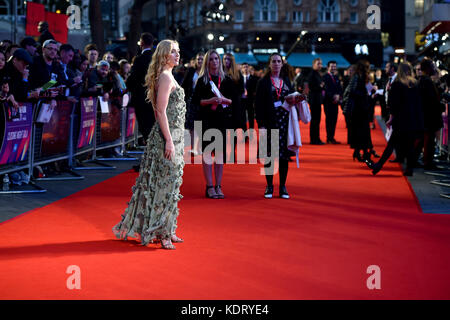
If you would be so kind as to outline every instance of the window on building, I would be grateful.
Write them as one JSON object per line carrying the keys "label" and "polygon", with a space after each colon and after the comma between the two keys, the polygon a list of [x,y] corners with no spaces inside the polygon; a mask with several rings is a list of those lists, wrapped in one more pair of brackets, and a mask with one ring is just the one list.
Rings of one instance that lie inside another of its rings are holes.
{"label": "window on building", "polygon": [[242,10],[236,10],[234,14],[234,21],[237,22],[244,22],[244,15]]}
{"label": "window on building", "polygon": [[0,0],[0,15],[9,15],[9,0]]}
{"label": "window on building", "polygon": [[254,10],[254,19],[255,21],[264,22],[273,22],[278,20],[277,17],[277,4],[275,0],[257,0],[255,1]]}
{"label": "window on building", "polygon": [[303,12],[301,11],[293,11],[293,13],[292,17],[293,17],[292,21],[295,23],[302,23],[303,21]]}
{"label": "window on building", "polygon": [[195,9],[194,4],[190,4],[189,7],[189,17],[188,28],[192,28],[194,27],[194,23]]}
{"label": "window on building", "polygon": [[415,0],[415,14],[416,16],[420,16],[423,15],[424,11],[424,0]]}
{"label": "window on building", "polygon": [[357,24],[359,22],[358,19],[358,13],[356,12],[351,12],[350,15],[350,22],[353,24]]}
{"label": "window on building", "polygon": [[350,5],[354,7],[358,5],[358,0],[350,0]]}
{"label": "window on building", "polygon": [[301,5],[302,1],[303,0],[293,0],[294,5],[298,5],[297,6]]}
{"label": "window on building", "polygon": [[163,2],[159,2],[157,8],[157,17],[158,19],[163,17],[166,16],[166,10],[165,3]]}
{"label": "window on building", "polygon": [[187,10],[185,6],[184,5],[181,11],[181,18],[180,20],[181,24],[185,26],[187,21]]}
{"label": "window on building", "polygon": [[309,23],[310,21],[310,12],[306,12],[305,15],[305,22]]}
{"label": "window on building", "polygon": [[318,22],[322,22],[335,23],[340,21],[340,10],[339,6],[338,1],[334,0],[320,0],[320,2],[318,8]]}
{"label": "window on building", "polygon": [[196,11],[196,20],[197,26],[201,26],[202,24],[202,17],[201,13],[202,9],[202,2],[200,1],[197,2]]}

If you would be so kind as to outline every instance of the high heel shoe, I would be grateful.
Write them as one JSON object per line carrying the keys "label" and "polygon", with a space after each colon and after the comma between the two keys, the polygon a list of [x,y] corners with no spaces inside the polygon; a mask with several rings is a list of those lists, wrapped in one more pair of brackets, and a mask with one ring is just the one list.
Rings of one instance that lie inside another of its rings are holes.
{"label": "high heel shoe", "polygon": [[218,197],[217,192],[216,194],[215,187],[213,186],[206,186],[205,197],[208,198],[213,199],[217,199]]}
{"label": "high heel shoe", "polygon": [[380,158],[380,155],[376,153],[376,152],[373,148],[370,152],[370,154],[376,158]]}
{"label": "high heel shoe", "polygon": [[215,191],[217,195],[217,198],[220,199],[224,199],[225,197],[225,196],[222,191],[221,188],[221,187],[222,186],[218,185],[216,186],[215,187]]}
{"label": "high heel shoe", "polygon": [[171,242],[174,243],[183,243],[184,241],[183,239],[178,237],[179,236],[173,235],[171,237]]}
{"label": "high heel shoe", "polygon": [[173,250],[177,248],[172,244],[172,243],[170,239],[161,239],[161,247],[164,249],[169,250]]}
{"label": "high heel shoe", "polygon": [[364,161],[360,153],[359,154],[359,150],[355,150],[353,154],[353,160],[354,162],[356,158],[359,162],[364,162]]}
{"label": "high heel shoe", "polygon": [[375,175],[381,170],[382,166],[378,163],[374,163],[370,160],[366,160],[365,162],[367,166],[371,169],[372,169],[372,174]]}

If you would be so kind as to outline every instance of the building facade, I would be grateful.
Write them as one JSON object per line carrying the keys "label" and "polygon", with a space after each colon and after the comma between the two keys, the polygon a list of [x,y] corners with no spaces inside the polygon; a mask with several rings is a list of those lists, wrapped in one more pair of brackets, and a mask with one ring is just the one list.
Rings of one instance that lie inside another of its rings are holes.
{"label": "building facade", "polygon": [[372,5],[379,5],[381,1],[371,0],[230,0],[223,1],[209,0],[179,0],[159,1],[153,0],[145,7],[143,21],[144,30],[152,32],[158,38],[176,38],[180,43],[182,51],[188,56],[193,56],[197,51],[220,47],[225,52],[252,53],[257,57],[266,55],[275,50],[283,53],[300,52],[318,53],[322,52],[339,53],[352,63],[362,56],[367,54],[372,64],[378,65],[382,63],[382,47],[380,30],[369,29],[367,9]]}

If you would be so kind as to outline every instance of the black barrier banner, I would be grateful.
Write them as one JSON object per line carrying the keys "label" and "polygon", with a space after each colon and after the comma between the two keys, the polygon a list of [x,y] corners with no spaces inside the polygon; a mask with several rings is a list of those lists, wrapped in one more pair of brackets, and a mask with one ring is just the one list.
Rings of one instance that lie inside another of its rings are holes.
{"label": "black barrier banner", "polygon": [[94,134],[96,122],[96,114],[97,98],[93,97],[87,98],[80,98],[81,112],[81,124],[77,147],[79,149],[88,146],[92,145]]}
{"label": "black barrier banner", "polygon": [[5,102],[4,107],[5,117],[4,115],[5,122],[3,139],[0,151],[0,165],[5,164],[10,164],[24,161],[27,159],[31,136],[33,107],[31,103],[19,103],[19,108],[17,110]]}
{"label": "black barrier banner", "polygon": [[445,109],[445,113],[443,117],[443,125],[444,123],[443,132],[443,139],[442,144],[446,146],[450,145],[449,144],[448,138],[449,122],[449,106],[447,103]]}
{"label": "black barrier banner", "polygon": [[108,105],[110,112],[101,114],[101,139],[100,143],[104,143],[113,142],[120,138],[121,129],[121,113],[119,108],[115,104],[108,100]]}
{"label": "black barrier banner", "polygon": [[126,134],[126,138],[128,138],[134,135],[136,120],[135,109],[131,107],[127,108],[127,121]]}
{"label": "black barrier banner", "polygon": [[[43,128],[42,139],[41,156],[46,157],[67,152],[70,130],[70,118],[73,106],[72,102],[68,101],[57,101],[57,105],[54,109],[49,122],[44,124]],[[45,107],[44,103],[41,107]]]}

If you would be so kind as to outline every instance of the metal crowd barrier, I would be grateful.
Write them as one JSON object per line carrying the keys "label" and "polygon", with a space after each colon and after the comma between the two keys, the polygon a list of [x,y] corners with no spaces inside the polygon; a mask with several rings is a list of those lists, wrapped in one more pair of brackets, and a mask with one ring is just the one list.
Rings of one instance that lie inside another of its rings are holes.
{"label": "metal crowd barrier", "polygon": [[[14,187],[11,180],[9,184],[11,190],[0,190],[0,194],[47,192],[44,188],[38,186],[32,179],[34,169],[39,166],[60,161],[67,161],[67,168],[62,171],[70,176],[37,177],[35,181],[50,180],[76,180],[85,179],[74,170],[116,169],[100,160],[138,160],[128,154],[136,153],[140,151],[127,151],[127,146],[131,145],[136,149],[139,136],[133,107],[128,107],[126,102],[122,103],[122,97],[107,103],[108,112],[102,113],[99,100],[95,97],[83,97],[77,103],[64,100],[55,100],[56,104],[47,99],[43,99],[34,104],[30,103],[20,103],[19,112],[11,119],[10,108],[5,107],[0,117],[0,155],[0,176],[4,177],[9,174],[20,171],[28,171],[27,178],[31,187]],[[98,151],[119,148],[119,157],[103,158],[97,156]],[[97,163],[95,167],[83,166],[90,163]],[[77,161],[81,157],[87,157],[85,161]]]}
{"label": "metal crowd barrier", "polygon": [[[0,113],[1,130],[0,134],[2,138],[0,142],[0,174],[3,178],[2,188],[0,194],[31,193],[39,193],[46,192],[45,189],[35,184],[31,179],[32,174],[31,165],[32,152],[31,148],[33,136],[33,121],[36,110],[32,103],[19,103],[19,109],[15,110],[10,104],[5,102]],[[10,190],[12,182],[8,175],[11,173],[28,170],[28,174],[25,174],[31,188],[25,187],[18,190]],[[7,183],[4,182],[7,178]]]}

